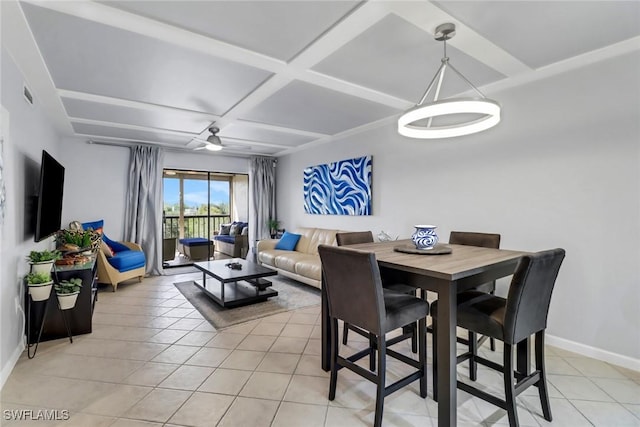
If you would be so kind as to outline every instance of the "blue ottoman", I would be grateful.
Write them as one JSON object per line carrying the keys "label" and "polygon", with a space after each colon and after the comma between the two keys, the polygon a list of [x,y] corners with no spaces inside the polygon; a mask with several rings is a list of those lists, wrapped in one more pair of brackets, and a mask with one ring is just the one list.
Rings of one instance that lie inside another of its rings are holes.
{"label": "blue ottoman", "polygon": [[203,238],[183,238],[185,239],[179,239],[178,251],[193,261],[209,260],[209,253],[213,258],[214,250],[213,241]]}

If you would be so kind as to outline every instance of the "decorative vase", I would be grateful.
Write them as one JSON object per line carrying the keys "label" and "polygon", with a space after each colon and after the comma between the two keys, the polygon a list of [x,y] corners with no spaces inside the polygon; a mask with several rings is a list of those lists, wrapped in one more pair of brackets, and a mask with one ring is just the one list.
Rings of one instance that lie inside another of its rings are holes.
{"label": "decorative vase", "polygon": [[432,249],[436,245],[438,241],[438,237],[435,230],[438,227],[431,225],[415,225],[416,231],[412,235],[412,240],[418,250],[427,250]]}
{"label": "decorative vase", "polygon": [[31,297],[33,301],[43,301],[48,299],[52,289],[53,281],[47,283],[37,284],[28,284],[28,290]]}
{"label": "decorative vase", "polygon": [[73,308],[75,306],[79,291],[75,292],[66,294],[57,294],[57,296],[59,304],[61,310],[65,310]]}
{"label": "decorative vase", "polygon": [[49,260],[51,261],[44,261],[36,263],[31,263],[31,272],[34,273],[50,273],[52,269],[52,267],[55,261],[53,260]]}

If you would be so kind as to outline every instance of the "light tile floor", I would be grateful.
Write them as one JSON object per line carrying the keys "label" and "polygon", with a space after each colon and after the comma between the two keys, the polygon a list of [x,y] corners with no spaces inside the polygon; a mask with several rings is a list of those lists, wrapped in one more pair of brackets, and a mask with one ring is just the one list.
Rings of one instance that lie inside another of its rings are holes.
{"label": "light tile floor", "polygon": [[[93,319],[94,333],[75,337],[73,345],[67,339],[43,343],[34,359],[29,361],[24,353],[1,392],[2,426],[101,426],[124,427],[183,426],[354,426],[373,424],[375,387],[351,372],[340,371],[336,399],[328,402],[328,374],[320,369],[320,333],[319,306],[274,315],[217,332],[190,304],[172,284],[195,276],[184,275],[149,278],[140,283],[119,285],[117,293],[100,292]],[[548,424],[542,417],[536,389],[529,389],[518,398],[520,423],[524,426],[640,426],[640,374],[549,346],[546,350],[553,422]],[[429,398],[420,399],[416,383],[395,393],[385,399],[384,426],[437,426],[437,405],[431,398],[432,392],[429,380]],[[458,391],[458,426],[508,425],[505,411]],[[44,410],[69,410],[70,419],[65,421],[10,421],[7,410]],[[478,384],[503,396],[501,376],[480,366]],[[401,377],[408,369],[392,359],[388,364],[389,382]],[[353,350],[362,348],[366,343],[354,334],[349,343]],[[501,355],[482,347],[484,356],[500,361]],[[409,343],[401,343],[397,347],[409,355]],[[466,379],[465,367],[459,366],[459,379]]]}

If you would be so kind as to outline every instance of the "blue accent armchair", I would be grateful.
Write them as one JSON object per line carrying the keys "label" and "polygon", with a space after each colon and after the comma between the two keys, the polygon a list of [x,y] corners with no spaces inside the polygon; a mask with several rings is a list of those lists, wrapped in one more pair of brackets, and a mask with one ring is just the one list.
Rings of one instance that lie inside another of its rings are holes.
{"label": "blue accent armchair", "polygon": [[[140,245],[132,242],[119,242],[111,240],[102,232],[103,240],[103,245],[97,254],[98,283],[103,283],[110,284],[115,292],[119,283],[137,277],[140,283],[146,272],[146,257]],[[98,232],[102,231],[104,220],[85,223],[81,226],[86,230],[90,228]],[[106,243],[107,248],[103,247]]]}

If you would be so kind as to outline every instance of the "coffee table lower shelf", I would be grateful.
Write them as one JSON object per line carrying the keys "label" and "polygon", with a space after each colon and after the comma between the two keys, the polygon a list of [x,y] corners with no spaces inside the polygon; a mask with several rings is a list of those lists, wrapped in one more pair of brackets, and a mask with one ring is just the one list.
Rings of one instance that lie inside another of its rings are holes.
{"label": "coffee table lower shelf", "polygon": [[[193,281],[195,285],[204,291],[206,295],[212,299],[218,304],[226,308],[230,308],[235,307],[252,304],[259,302],[266,301],[267,299],[278,295],[277,290],[269,288],[270,282],[263,279],[248,279],[250,280],[225,283],[221,283],[214,280],[207,282],[208,287],[204,287],[201,280]],[[222,286],[224,286],[224,298],[222,298]]]}

